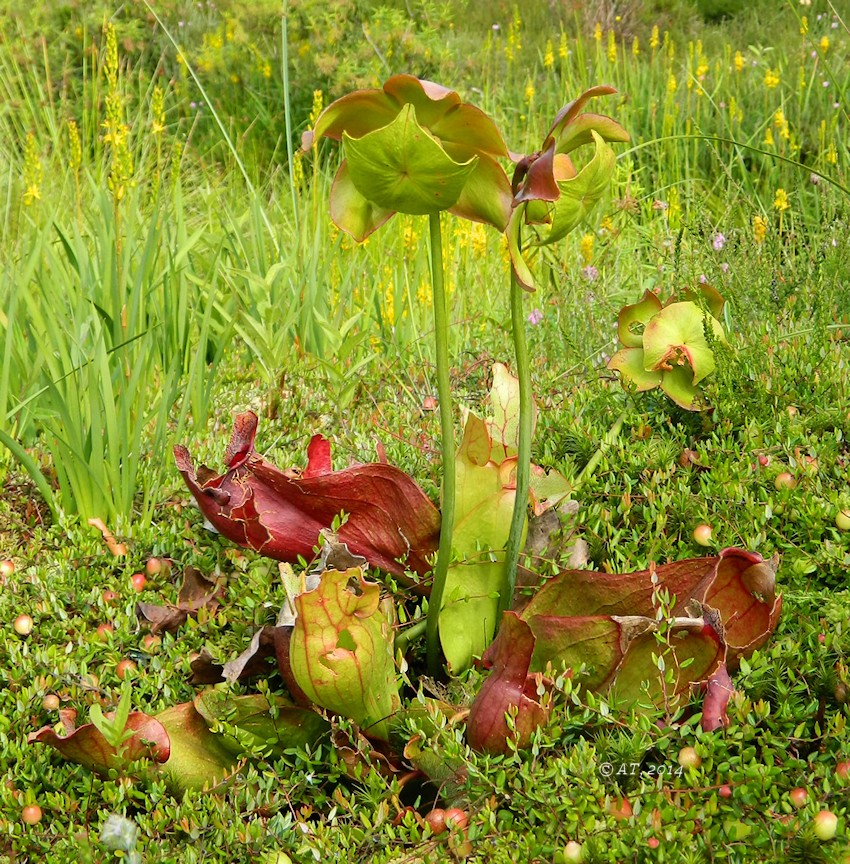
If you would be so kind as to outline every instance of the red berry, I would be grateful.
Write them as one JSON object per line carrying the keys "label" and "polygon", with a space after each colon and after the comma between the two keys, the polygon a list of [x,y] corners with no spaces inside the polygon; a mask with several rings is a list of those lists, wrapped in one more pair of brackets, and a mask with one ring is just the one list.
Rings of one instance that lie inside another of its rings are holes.
{"label": "red berry", "polygon": [[459,808],[450,808],[445,810],[444,820],[447,827],[451,830],[462,830],[466,828],[469,820],[467,812]]}
{"label": "red berry", "polygon": [[630,818],[633,813],[632,806],[626,797],[612,799],[608,807],[608,813],[618,821],[622,821]]}
{"label": "red berry", "polygon": [[124,680],[127,674],[136,670],[138,666],[132,660],[126,659],[122,659],[116,666],[116,673],[120,680]]}
{"label": "red berry", "polygon": [[770,459],[768,455],[762,454],[758,456],[758,461],[761,466],[765,467],[769,465]]}
{"label": "red berry", "polygon": [[789,792],[789,797],[793,806],[797,809],[804,807],[808,798],[808,793],[806,789],[801,787],[796,787]]}
{"label": "red berry", "polygon": [[647,845],[652,849],[656,849],[659,847],[660,843],[659,839],[655,837],[650,837],[647,842]]}
{"label": "red berry", "polygon": [[145,567],[146,574],[151,577],[159,575],[160,573],[168,568],[168,562],[162,559],[156,557],[152,557],[147,560]]}
{"label": "red berry", "polygon": [[36,804],[32,804],[24,807],[21,816],[23,822],[28,825],[36,825],[41,821],[43,814],[41,808]]}
{"label": "red berry", "polygon": [[842,761],[837,764],[836,769],[836,773],[839,778],[843,780],[847,780],[850,779],[850,761]]}
{"label": "red berry", "polygon": [[118,596],[116,592],[110,589],[107,589],[102,592],[102,599],[105,604],[110,604],[117,600]]}
{"label": "red berry", "polygon": [[0,561],[0,578],[4,579],[14,574],[15,570],[15,563],[11,560],[8,559]]}
{"label": "red berry", "polygon": [[446,810],[439,808],[435,808],[426,815],[425,820],[433,834],[440,834],[446,831]]}
{"label": "red berry", "polygon": [[146,634],[143,638],[142,643],[145,650],[149,651],[158,648],[161,644],[162,640],[159,636],[151,634]]}
{"label": "red berry", "polygon": [[137,593],[141,593],[145,588],[147,580],[145,574],[137,571],[131,578],[132,586]]}
{"label": "red berry", "polygon": [[788,489],[793,489],[796,485],[796,481],[792,474],[788,472],[781,472],[775,477],[774,485],[777,490]]}
{"label": "red berry", "polygon": [[47,711],[53,711],[58,709],[60,705],[60,698],[55,694],[46,694],[43,699],[43,708]]}
{"label": "red berry", "polygon": [[96,633],[99,640],[106,642],[114,631],[114,626],[110,623],[101,623],[97,628]]}
{"label": "red berry", "polygon": [[728,783],[720,786],[718,790],[718,794],[722,797],[727,799],[732,797],[733,793],[732,787]]}

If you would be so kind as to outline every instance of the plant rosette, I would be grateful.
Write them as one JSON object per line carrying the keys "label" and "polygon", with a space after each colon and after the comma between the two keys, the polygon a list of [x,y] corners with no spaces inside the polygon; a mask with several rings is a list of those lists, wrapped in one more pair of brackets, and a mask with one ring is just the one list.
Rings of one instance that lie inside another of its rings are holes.
{"label": "plant rosette", "polygon": [[719,319],[725,301],[712,287],[703,284],[698,297],[687,291],[683,300],[672,298],[664,305],[652,291],[647,290],[639,303],[623,307],[618,316],[618,336],[623,347],[608,361],[608,368],[620,373],[621,381],[641,392],[658,387],[679,406],[690,411],[706,410],[699,384],[715,370],[713,343],[725,343],[725,334]]}

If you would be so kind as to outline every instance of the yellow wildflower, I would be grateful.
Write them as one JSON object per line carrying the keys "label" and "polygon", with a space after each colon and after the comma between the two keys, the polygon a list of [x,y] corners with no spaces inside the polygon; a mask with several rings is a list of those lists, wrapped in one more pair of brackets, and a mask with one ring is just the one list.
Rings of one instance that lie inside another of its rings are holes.
{"label": "yellow wildflower", "polygon": [[640,54],[640,50],[639,41],[636,35],[633,39],[631,48],[632,54],[636,59]]}
{"label": "yellow wildflower", "polygon": [[293,154],[292,169],[292,178],[294,187],[299,190],[303,187],[304,179],[304,172],[302,159],[304,151],[299,149]]}
{"label": "yellow wildflower", "polygon": [[745,60],[743,55],[740,50],[735,52],[734,62],[735,70],[740,73],[744,69],[745,65]]}
{"label": "yellow wildflower", "polygon": [[765,239],[767,232],[767,222],[765,218],[760,215],[755,215],[753,221],[753,229],[755,242],[760,245]]}
{"label": "yellow wildflower", "polygon": [[551,39],[549,39],[546,44],[544,53],[543,64],[546,69],[552,69],[554,65],[554,47]]}
{"label": "yellow wildflower", "polygon": [[260,70],[262,75],[265,79],[270,79],[272,76],[272,69],[271,64],[267,61],[263,61],[262,65]]}
{"label": "yellow wildflower", "polygon": [[23,201],[26,206],[32,205],[34,201],[41,200],[40,186],[43,178],[43,168],[40,161],[37,142],[33,134],[28,132],[25,147],[23,173],[25,189]]}
{"label": "yellow wildflower", "polygon": [[828,36],[824,35],[821,39],[819,45],[820,43],[820,48],[823,53],[826,53],[829,49],[830,45],[830,41]]}
{"label": "yellow wildflower", "polygon": [[82,151],[78,125],[75,120],[67,120],[67,128],[69,143],[69,163],[72,170],[76,172],[80,168],[82,160]]}
{"label": "yellow wildflower", "polygon": [[775,209],[781,213],[789,209],[790,205],[786,191],[782,188],[777,188],[773,205]]}
{"label": "yellow wildflower", "polygon": [[533,84],[529,78],[526,84],[525,91],[524,95],[527,103],[531,103],[534,99],[535,95],[535,88]]}
{"label": "yellow wildflower", "polygon": [[802,16],[801,20],[800,31],[800,35],[804,36],[808,34],[809,27],[808,20],[807,16]]}
{"label": "yellow wildflower", "polygon": [[659,34],[659,29],[657,25],[654,25],[652,29],[650,41],[650,46],[653,51],[658,48],[660,43]]}
{"label": "yellow wildflower", "polygon": [[323,109],[323,92],[321,89],[313,90],[312,99],[312,105],[309,120],[310,128],[315,127],[316,122]]}
{"label": "yellow wildflower", "polygon": [[768,127],[765,132],[765,137],[763,143],[765,147],[773,147],[775,143],[772,128]]}
{"label": "yellow wildflower", "polygon": [[779,137],[787,140],[790,139],[790,127],[782,109],[781,108],[776,111],[774,118],[774,124],[778,131]]}
{"label": "yellow wildflower", "polygon": [[602,220],[600,224],[600,230],[604,231],[610,234],[614,232],[615,228],[612,219],[606,215]]}
{"label": "yellow wildflower", "polygon": [[594,38],[597,43],[601,42],[603,34],[601,23],[597,22],[594,29]]}
{"label": "yellow wildflower", "polygon": [[772,70],[768,69],[765,74],[764,83],[768,89],[773,89],[779,85],[781,80],[779,76],[778,70]]}
{"label": "yellow wildflower", "polygon": [[825,157],[828,164],[835,165],[838,163],[838,159],[837,150],[834,142],[831,142],[828,147]]}
{"label": "yellow wildflower", "polygon": [[565,60],[568,55],[568,41],[566,33],[562,31],[560,37],[558,53],[560,59]]}
{"label": "yellow wildflower", "polygon": [[581,239],[580,244],[580,248],[583,264],[586,266],[590,264],[593,258],[594,240],[594,236],[589,233],[585,233]]}
{"label": "yellow wildflower", "polygon": [[111,22],[107,22],[104,27],[105,49],[103,63],[104,72],[111,88],[115,87],[117,83],[118,69],[118,55],[117,38],[114,26]]}
{"label": "yellow wildflower", "polygon": [[164,131],[165,127],[164,95],[162,90],[159,86],[155,86],[151,98],[151,132],[155,135],[159,135]]}
{"label": "yellow wildflower", "polygon": [[480,258],[486,254],[488,246],[488,234],[487,230],[483,224],[478,222],[472,222],[470,232],[470,241],[472,249],[475,255]]}
{"label": "yellow wildflower", "polygon": [[616,35],[613,30],[608,30],[607,60],[612,63],[616,62],[617,58],[617,50]]}
{"label": "yellow wildflower", "polygon": [[671,72],[668,78],[667,89],[668,93],[672,94],[676,92],[677,88],[677,83],[676,79],[675,74]]}

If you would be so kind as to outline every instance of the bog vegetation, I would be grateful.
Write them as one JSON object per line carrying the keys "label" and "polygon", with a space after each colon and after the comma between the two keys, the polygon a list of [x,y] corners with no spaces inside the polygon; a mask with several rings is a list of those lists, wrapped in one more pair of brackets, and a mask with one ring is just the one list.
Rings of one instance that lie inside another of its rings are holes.
{"label": "bog vegetation", "polygon": [[1,0],[0,227],[0,616],[4,629],[0,678],[0,858],[11,861],[489,861],[830,862],[850,860],[848,431],[850,29],[829,1],[563,4],[314,2],[234,3],[23,4]]}

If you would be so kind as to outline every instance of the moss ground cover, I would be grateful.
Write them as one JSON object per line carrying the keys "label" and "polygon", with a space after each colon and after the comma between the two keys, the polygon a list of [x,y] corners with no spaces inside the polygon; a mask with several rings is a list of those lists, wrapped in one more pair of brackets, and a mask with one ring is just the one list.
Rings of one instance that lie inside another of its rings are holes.
{"label": "moss ground cover", "polygon": [[[468,750],[461,720],[409,721],[424,753],[440,754],[443,783],[403,782],[358,766],[328,743],[253,759],[222,792],[173,795],[153,772],[98,777],[25,740],[29,732],[59,722],[58,708],[115,708],[128,679],[134,707],[154,712],[193,698],[190,663],[204,649],[222,663],[239,654],[285,602],[277,565],[207,532],[169,457],[173,443],[188,442],[199,460],[216,466],[234,413],[252,409],[262,418],[257,449],[280,465],[298,465],[312,433],[332,438],[337,463],[374,461],[375,441],[436,500],[441,479],[427,251],[414,218],[400,215],[360,247],[331,225],[325,204],[339,157],[331,147],[285,159],[279,8],[263,4],[153,7],[184,51],[178,54],[143,4],[85,12],[72,6],[21,10],[9,2],[0,49],[2,195],[0,310],[1,558],[0,642],[0,855],[11,861],[118,861],[103,826],[112,814],[126,815],[139,830],[134,852],[148,861],[562,861],[812,861],[841,862],[850,852],[850,736],[847,731],[850,639],[848,450],[848,102],[850,37],[835,7],[762,4],[754,13],[707,25],[687,4],[645,4],[608,16],[604,6],[553,14],[495,3],[405,8],[346,5],[330,26],[320,3],[291,3],[288,27],[293,133],[312,126],[323,106],[353,86],[376,86],[390,72],[411,72],[450,84],[498,118],[512,151],[528,152],[562,102],[599,80],[618,88],[617,118],[632,136],[620,153],[610,196],[579,232],[533,259],[538,292],[526,298],[531,371],[539,410],[532,461],[577,478],[621,411],[625,424],[581,489],[571,523],[586,544],[587,566],[616,573],[705,553],[693,529],[711,525],[710,553],[732,545],[779,557],[778,582],[786,602],[778,631],[735,675],[727,730],[705,733],[693,715],[634,711],[555,681],[551,718],[525,751],[485,757]],[[723,293],[726,345],[715,345],[716,370],[701,386],[712,411],[696,414],[679,409],[660,392],[626,393],[606,365],[617,349],[616,312],[655,287],[664,295],[707,283]],[[492,362],[508,361],[510,311],[502,280],[509,256],[497,234],[457,219],[443,228],[454,399],[473,409],[484,403]],[[153,638],[137,619],[136,602],[174,602],[185,566],[222,577],[220,604]],[[436,835],[422,819],[433,807],[462,807],[469,824]],[[546,576],[568,565],[568,543],[523,559]],[[476,669],[448,685],[454,702],[469,705],[484,674]],[[284,690],[278,677],[264,677],[233,689],[270,695]],[[101,517],[127,554],[115,557],[90,519]],[[821,810],[838,816],[835,840],[819,839]],[[174,565],[134,580],[153,556]],[[103,11],[114,15],[114,43],[103,33]]]}

